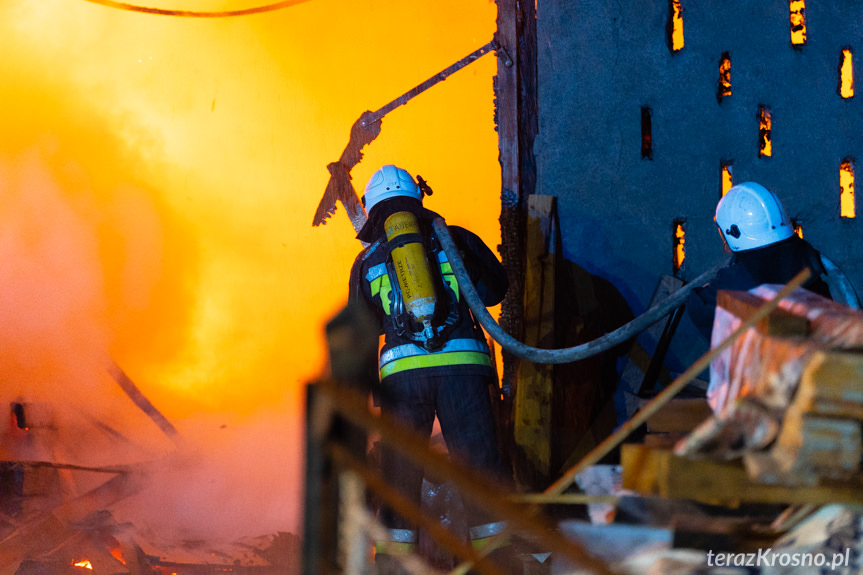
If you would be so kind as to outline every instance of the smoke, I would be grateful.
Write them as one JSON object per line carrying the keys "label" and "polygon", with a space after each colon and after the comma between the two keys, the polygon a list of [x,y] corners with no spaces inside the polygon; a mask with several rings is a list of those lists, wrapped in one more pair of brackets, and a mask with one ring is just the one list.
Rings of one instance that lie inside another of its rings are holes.
{"label": "smoke", "polygon": [[[345,304],[349,267],[360,248],[341,208],[326,228],[310,228],[311,217],[327,183],[326,164],[337,159],[347,141],[350,126],[363,110],[379,107],[491,39],[495,4],[444,2],[389,3],[319,0],[267,15],[209,22],[131,14],[83,2],[14,0],[0,5],[0,34],[4,39],[0,104],[0,409],[18,399],[52,404],[56,445],[74,444],[46,455],[66,463],[150,462],[144,491],[123,503],[123,516],[158,533],[202,532],[211,537],[298,529],[301,485],[302,387],[325,367],[323,324]],[[429,207],[442,211],[451,223],[467,225],[496,246],[499,182],[490,75],[495,61],[490,55],[385,118],[382,132],[353,176],[358,189],[377,166],[395,162],[425,176],[436,190]],[[113,357],[157,408],[176,424],[186,443],[178,452],[104,373],[106,359]]]}
{"label": "smoke", "polygon": [[107,336],[104,323],[104,286],[97,242],[92,229],[65,198],[44,162],[34,152],[24,156],[0,161],[0,262],[0,285],[4,291],[0,303],[0,345],[4,351],[0,359],[0,375],[6,383],[5,389],[34,393],[50,391],[57,381],[87,382],[79,358],[96,358],[107,349]]}
{"label": "smoke", "polygon": [[[124,500],[114,511],[118,520],[131,522],[151,541],[164,542],[200,539],[212,542],[299,528],[301,424],[290,398],[274,395],[269,409],[257,411],[251,418],[203,413],[176,422],[182,439],[179,447],[172,445],[106,374],[110,348],[128,317],[151,304],[163,262],[161,219],[146,192],[124,182],[113,195],[89,188],[78,167],[75,187],[41,150],[34,149],[0,158],[0,283],[4,292],[0,302],[0,381],[0,405],[25,402],[32,441],[16,452],[7,440],[7,453],[24,460],[49,460],[67,464],[90,465],[144,464],[142,491]],[[74,496],[99,484],[91,479],[74,485]]]}
{"label": "smoke", "polygon": [[286,531],[298,533],[301,522],[302,467],[299,463],[303,457],[296,424],[287,405],[281,405],[265,412],[257,412],[253,418],[238,418],[230,416],[205,416],[179,422],[178,426],[184,441],[178,451],[146,467],[144,487],[141,492],[115,506],[114,515],[118,521],[131,522],[142,536],[141,545],[149,543],[155,550],[171,542],[204,541],[210,544],[229,543],[244,538]]}

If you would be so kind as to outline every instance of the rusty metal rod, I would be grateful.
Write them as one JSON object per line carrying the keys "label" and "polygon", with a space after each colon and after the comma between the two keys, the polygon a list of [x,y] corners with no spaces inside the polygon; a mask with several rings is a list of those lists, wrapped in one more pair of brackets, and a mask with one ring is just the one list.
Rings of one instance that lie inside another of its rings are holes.
{"label": "rusty metal rod", "polygon": [[499,49],[496,39],[491,41],[396,98],[375,111],[367,111],[362,113],[352,126],[349,141],[337,162],[330,163],[327,167],[331,174],[325,192],[318,205],[312,223],[313,227],[324,224],[328,218],[335,213],[337,200],[342,202],[355,229],[358,233],[368,219],[356,191],[351,183],[351,171],[363,158],[362,149],[376,139],[381,129],[380,122],[385,115],[412,99],[487,53]]}
{"label": "rusty metal rod", "polygon": [[451,75],[486,54],[490,52],[498,49],[497,42],[493,40],[442,70],[403,94],[362,119],[362,125],[366,126],[378,121],[387,114],[438,83],[446,79]]}

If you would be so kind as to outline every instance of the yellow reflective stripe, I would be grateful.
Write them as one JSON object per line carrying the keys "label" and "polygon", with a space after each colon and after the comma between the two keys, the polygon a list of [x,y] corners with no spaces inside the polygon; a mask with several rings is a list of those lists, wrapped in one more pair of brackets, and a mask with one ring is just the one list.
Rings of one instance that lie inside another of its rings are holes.
{"label": "yellow reflective stripe", "polygon": [[[487,537],[476,539],[471,540],[472,547],[476,550],[481,550],[492,541],[496,537],[492,536],[491,537]],[[497,544],[496,548],[509,545],[510,544],[508,538],[503,542]]]}
{"label": "yellow reflective stripe", "polygon": [[452,269],[451,264],[447,261],[440,264],[443,279],[445,282],[454,293],[458,302],[460,297],[458,282]]}
{"label": "yellow reflective stripe", "polygon": [[[473,548],[477,550],[481,549],[487,545],[493,540],[495,539],[497,547],[503,547],[511,544],[511,538],[510,534],[504,533],[503,530],[486,536],[476,537],[472,536],[471,541]],[[501,525],[506,526],[506,522],[501,522]]]}
{"label": "yellow reflective stripe", "polygon": [[388,275],[385,275],[381,277],[382,282],[381,287],[380,294],[382,305],[386,315],[390,315],[392,306],[391,297],[392,290],[391,289],[390,279]]}
{"label": "yellow reflective stripe", "polygon": [[462,351],[460,352],[450,352],[422,355],[407,357],[395,360],[383,366],[380,370],[381,378],[406,370],[426,368],[453,365],[480,365],[491,366],[491,362],[490,358],[487,354],[479,352]]}
{"label": "yellow reflective stripe", "polygon": [[388,316],[391,312],[391,301],[390,303],[391,286],[388,274],[385,274],[376,278],[370,282],[371,297],[373,298],[379,295],[380,297],[383,309]]}
{"label": "yellow reflective stripe", "polygon": [[379,293],[381,289],[382,277],[375,278],[370,284],[371,296],[372,298],[376,297]]}
{"label": "yellow reflective stripe", "polygon": [[417,543],[388,541],[376,541],[375,546],[375,554],[385,554],[395,556],[406,556],[415,553],[417,547]]}

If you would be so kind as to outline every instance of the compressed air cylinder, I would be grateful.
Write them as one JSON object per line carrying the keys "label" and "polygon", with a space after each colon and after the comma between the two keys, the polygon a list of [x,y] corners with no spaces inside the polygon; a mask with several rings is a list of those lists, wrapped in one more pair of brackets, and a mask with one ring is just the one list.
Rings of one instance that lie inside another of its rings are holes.
{"label": "compressed air cylinder", "polygon": [[397,212],[385,220],[386,239],[398,246],[391,251],[393,264],[405,306],[416,321],[424,326],[424,331],[432,332],[431,320],[434,313],[436,301],[436,293],[428,261],[416,218],[411,212]]}

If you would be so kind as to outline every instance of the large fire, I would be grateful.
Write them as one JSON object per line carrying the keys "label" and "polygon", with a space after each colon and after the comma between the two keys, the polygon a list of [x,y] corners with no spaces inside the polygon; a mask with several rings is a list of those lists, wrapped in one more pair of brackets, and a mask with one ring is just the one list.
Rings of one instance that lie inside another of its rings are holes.
{"label": "large fire", "polygon": [[[231,18],[179,18],[130,12],[79,0],[8,1],[0,6],[0,33],[3,37],[0,151],[0,372],[3,406],[19,398],[84,408],[99,419],[115,409],[103,395],[111,387],[104,370],[109,357],[117,361],[155,405],[206,455],[199,466],[186,461],[154,480],[164,496],[152,513],[213,526],[206,513],[225,513],[235,529],[299,530],[303,385],[326,370],[323,323],[345,304],[349,268],[360,246],[341,207],[326,227],[311,228],[312,216],[328,180],[327,164],[337,159],[348,139],[350,126],[364,110],[379,107],[493,38],[495,2],[312,0],[271,13]],[[424,177],[436,191],[426,204],[452,222],[472,228],[493,248],[499,243],[499,172],[492,89],[495,58],[489,55],[385,117],[380,135],[352,174],[358,190],[378,166],[392,162]],[[161,0],[160,8],[216,11],[249,7],[234,0]]]}

